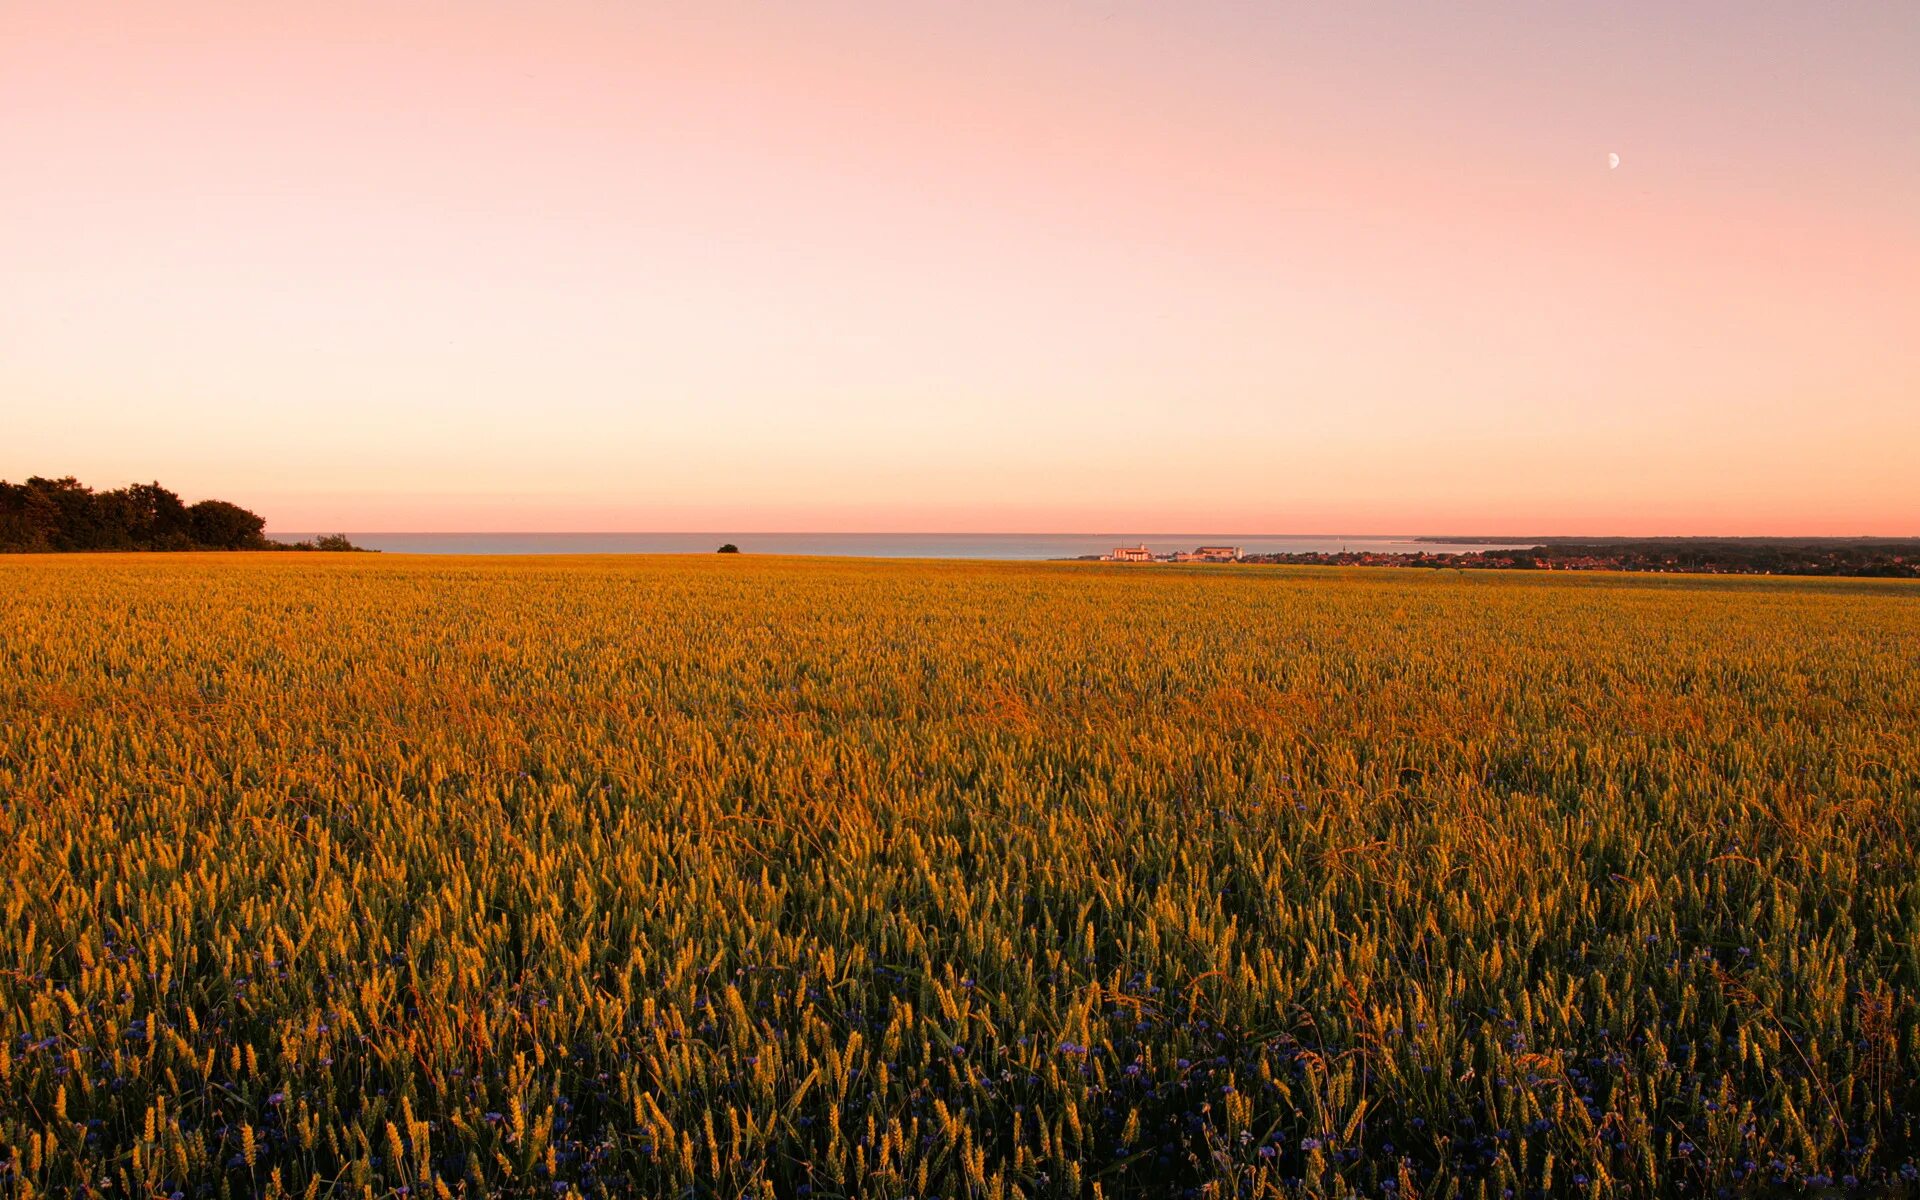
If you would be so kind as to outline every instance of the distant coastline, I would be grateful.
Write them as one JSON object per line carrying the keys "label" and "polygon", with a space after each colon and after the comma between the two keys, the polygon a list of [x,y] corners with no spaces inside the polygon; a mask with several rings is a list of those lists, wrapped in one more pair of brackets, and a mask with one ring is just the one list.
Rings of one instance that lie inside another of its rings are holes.
{"label": "distant coastline", "polygon": [[[1107,553],[1114,545],[1143,543],[1166,553],[1222,540],[1242,547],[1249,553],[1337,553],[1347,548],[1383,552],[1418,550],[1412,536],[1266,535],[1225,535],[1205,533],[1062,533],[768,532],[717,530],[691,532],[632,531],[618,532],[347,532],[356,545],[396,553],[439,554],[707,554],[725,542],[736,544],[742,553],[850,557],[1036,561],[1065,560]],[[269,536],[287,538],[311,536],[301,531],[272,531]],[[1463,544],[1453,548],[1464,552],[1479,547]]]}
{"label": "distant coastline", "polygon": [[652,531],[604,532],[388,532],[342,533],[266,532],[264,518],[234,503],[211,499],[189,504],[158,482],[97,491],[72,477],[33,477],[20,485],[0,481],[0,552],[85,552],[219,550],[276,551],[381,551],[429,555],[708,554],[720,549],[748,554],[901,559],[1351,566],[1516,570],[1574,570],[1920,578],[1920,537],[1630,537],[1442,535],[1342,535],[1175,533],[1004,533]]}
{"label": "distant coastline", "polygon": [[1470,537],[1412,539],[1420,548],[1411,554],[1384,555],[1361,553],[1248,556],[1247,561],[1301,565],[1341,565],[1473,569],[1610,571],[1666,573],[1920,578],[1920,538],[1684,537],[1658,538],[1542,538],[1520,547],[1507,540],[1480,542]]}
{"label": "distant coastline", "polygon": [[1413,537],[1405,540],[1422,544],[1537,547],[1542,545],[1577,546],[1665,545],[1680,546],[1727,545],[1750,547],[1800,547],[1804,548],[1895,547],[1920,544],[1920,534],[1906,537],[1872,536],[1737,536],[1703,535],[1643,536],[1618,535],[1613,536],[1547,535],[1502,537],[1470,535],[1426,535]]}

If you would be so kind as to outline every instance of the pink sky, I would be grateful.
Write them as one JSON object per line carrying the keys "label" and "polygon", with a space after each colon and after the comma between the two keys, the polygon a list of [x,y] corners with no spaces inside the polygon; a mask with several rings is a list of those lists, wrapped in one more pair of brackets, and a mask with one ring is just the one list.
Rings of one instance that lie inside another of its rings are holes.
{"label": "pink sky", "polygon": [[10,0],[0,18],[0,478],[72,473],[103,487],[144,478],[250,505],[279,530],[738,529],[1920,534],[1920,7],[1910,3],[1430,4],[829,2],[259,3]]}

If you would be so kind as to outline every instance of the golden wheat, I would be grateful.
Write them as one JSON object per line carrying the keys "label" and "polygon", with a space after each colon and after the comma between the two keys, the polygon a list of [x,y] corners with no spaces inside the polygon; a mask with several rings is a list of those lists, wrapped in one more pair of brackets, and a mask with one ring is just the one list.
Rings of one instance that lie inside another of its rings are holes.
{"label": "golden wheat", "polygon": [[0,560],[0,836],[8,850],[0,965],[0,1194],[888,1196],[1649,1195],[1899,1183],[1913,1174],[1920,1070],[1920,587],[1872,582],[771,560],[80,556]]}

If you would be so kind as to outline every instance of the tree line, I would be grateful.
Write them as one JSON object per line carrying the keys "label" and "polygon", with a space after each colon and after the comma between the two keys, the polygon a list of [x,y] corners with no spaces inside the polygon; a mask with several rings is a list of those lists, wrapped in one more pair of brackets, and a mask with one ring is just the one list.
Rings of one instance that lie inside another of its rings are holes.
{"label": "tree line", "polygon": [[211,499],[189,504],[157,481],[98,492],[70,476],[53,479],[36,476],[18,484],[0,480],[0,552],[169,551],[214,550],[357,550],[344,535],[331,535],[304,542],[279,542],[264,536],[265,518],[229,501]]}

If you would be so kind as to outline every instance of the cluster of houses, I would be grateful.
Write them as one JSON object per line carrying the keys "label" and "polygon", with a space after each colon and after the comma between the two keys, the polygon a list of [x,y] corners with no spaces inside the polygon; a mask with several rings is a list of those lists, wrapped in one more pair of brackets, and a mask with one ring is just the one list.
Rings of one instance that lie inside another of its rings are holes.
{"label": "cluster of houses", "polygon": [[1113,562],[1168,562],[1185,563],[1200,562],[1211,563],[1238,562],[1242,556],[1242,550],[1236,546],[1202,546],[1191,552],[1180,551],[1161,555],[1154,554],[1145,544],[1116,547],[1105,560]]}

